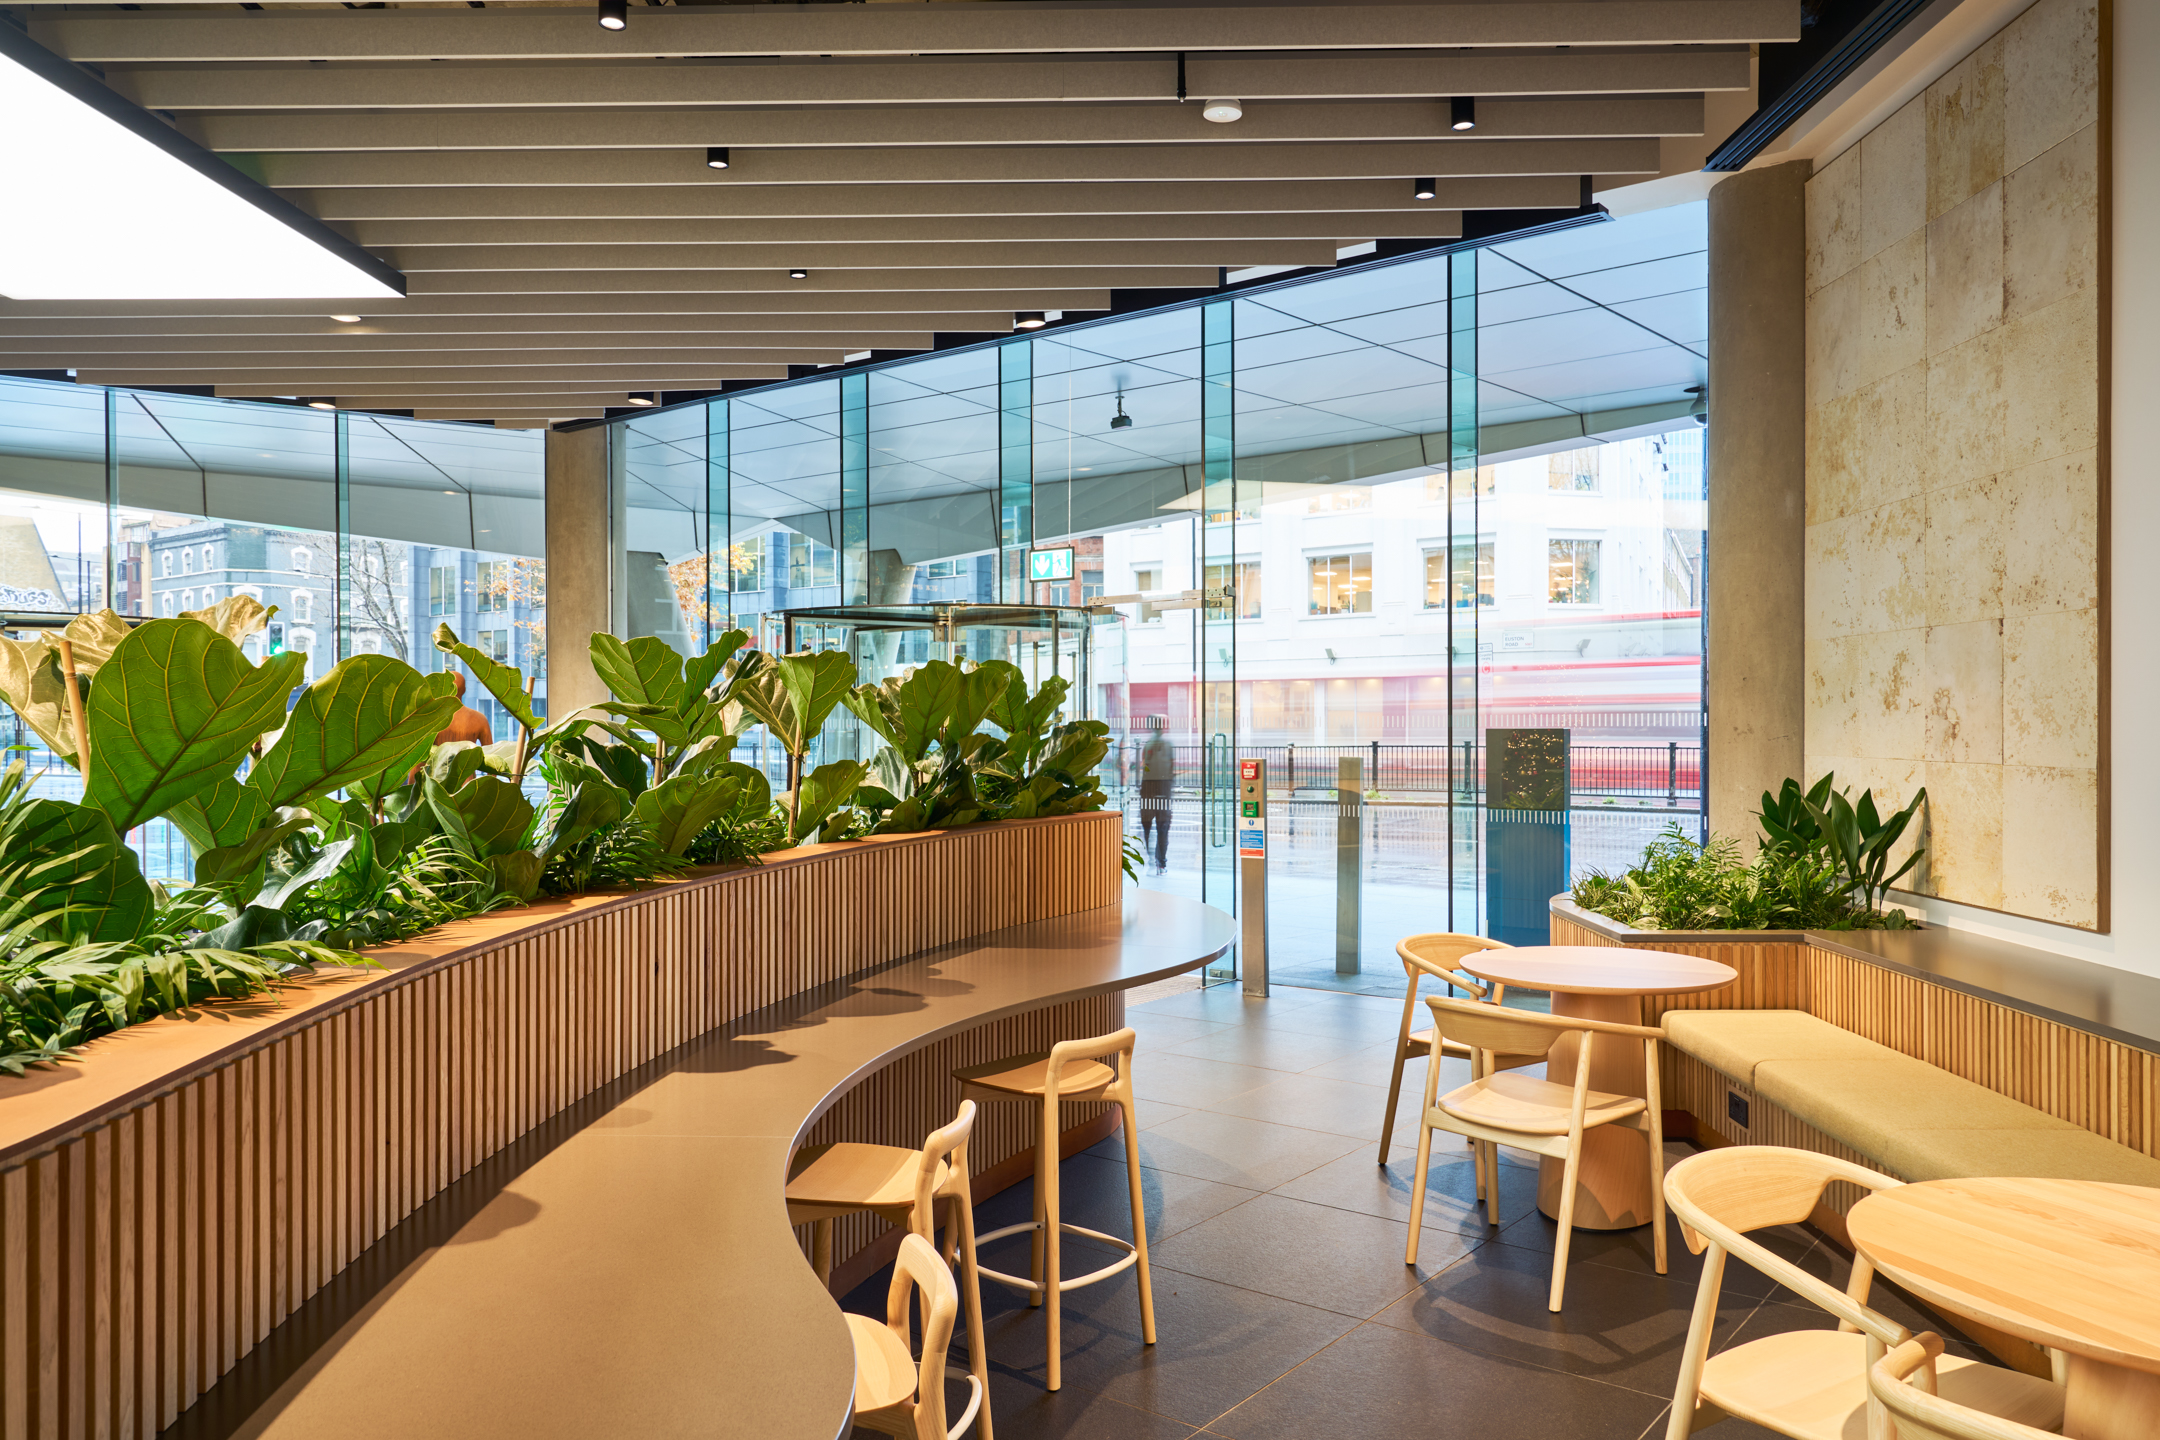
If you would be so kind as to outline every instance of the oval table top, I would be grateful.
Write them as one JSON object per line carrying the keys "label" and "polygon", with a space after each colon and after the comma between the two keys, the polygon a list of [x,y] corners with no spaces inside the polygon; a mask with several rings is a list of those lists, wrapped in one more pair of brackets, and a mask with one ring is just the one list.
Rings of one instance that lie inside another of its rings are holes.
{"label": "oval table top", "polygon": [[1976,1178],[1919,1182],[1866,1195],[1847,1215],[1851,1243],[1885,1275],[1932,1304],[2034,1342],[2125,1368],[2160,1374],[2160,1205],[2160,1188],[2047,1178]]}
{"label": "oval table top", "polygon": [[1696,956],[1630,947],[1606,946],[1526,946],[1474,951],[1457,962],[1461,969],[1480,978],[1526,989],[1581,995],[1630,995],[1688,993],[1718,989],[1733,982],[1738,974],[1731,966]]}
{"label": "oval table top", "polygon": [[[295,1343],[259,1347],[167,1432],[199,1440],[245,1433],[255,1440],[379,1440],[384,1435],[493,1440],[755,1436],[762,1440],[835,1440],[849,1432],[854,1352],[842,1314],[805,1259],[789,1225],[784,1195],[789,1159],[811,1125],[858,1079],[938,1039],[1010,1016],[1187,972],[1227,952],[1236,923],[1223,911],[1172,895],[1141,890],[1116,906],[1003,929],[920,953],[803,993],[696,1039],[547,1124],[413,1214],[285,1324]],[[335,1294],[361,1271],[359,1290]]]}

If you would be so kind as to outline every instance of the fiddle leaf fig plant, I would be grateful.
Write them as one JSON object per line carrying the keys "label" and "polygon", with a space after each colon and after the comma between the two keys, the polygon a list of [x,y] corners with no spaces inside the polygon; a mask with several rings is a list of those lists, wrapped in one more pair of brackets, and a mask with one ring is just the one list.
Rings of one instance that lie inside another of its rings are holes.
{"label": "fiddle leaf fig plant", "polygon": [[[292,651],[252,665],[234,642],[197,620],[151,619],[122,639],[97,675],[88,700],[89,765],[85,800],[109,817],[122,833],[227,779],[261,736],[284,725],[287,700],[304,675],[306,655]],[[192,844],[212,837],[188,835]]]}
{"label": "fiddle leaf fig plant", "polygon": [[766,725],[768,733],[787,755],[786,803],[791,834],[799,834],[802,769],[807,752],[833,710],[847,697],[856,669],[846,655],[836,650],[785,655],[740,675],[731,691],[751,716]]}
{"label": "fiddle leaf fig plant", "polygon": [[423,675],[395,657],[366,653],[345,659],[301,693],[278,739],[251,769],[246,781],[273,807],[296,804],[312,794],[327,794],[400,765],[411,766],[425,756],[437,735],[461,707],[448,674]]}

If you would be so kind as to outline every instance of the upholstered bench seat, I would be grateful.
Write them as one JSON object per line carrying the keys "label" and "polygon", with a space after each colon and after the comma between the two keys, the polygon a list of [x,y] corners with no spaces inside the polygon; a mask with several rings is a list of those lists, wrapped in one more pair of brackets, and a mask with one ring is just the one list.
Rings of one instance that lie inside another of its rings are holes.
{"label": "upholstered bench seat", "polygon": [[1666,1011],[1661,1022],[1669,1042],[1745,1086],[1754,1087],[1756,1066],[1768,1060],[1821,1060],[1876,1061],[1904,1058],[1897,1052],[1800,1010],[1749,1010],[1709,1009]]}
{"label": "upholstered bench seat", "polygon": [[1907,1181],[1984,1176],[2035,1176],[2160,1186],[2160,1161],[1801,1011],[1701,1011],[1669,1011],[1662,1019],[1669,1042],[1823,1134]]}

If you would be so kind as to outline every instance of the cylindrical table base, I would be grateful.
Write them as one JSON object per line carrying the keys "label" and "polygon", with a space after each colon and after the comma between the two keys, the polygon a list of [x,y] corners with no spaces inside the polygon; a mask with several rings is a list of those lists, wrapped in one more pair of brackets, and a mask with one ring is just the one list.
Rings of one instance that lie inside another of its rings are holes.
{"label": "cylindrical table base", "polygon": [[[1650,1223],[1653,1217],[1647,1136],[1640,1132],[1609,1124],[1584,1134],[1573,1220],[1578,1228],[1605,1230],[1629,1229]],[[1592,1050],[1591,1090],[1644,1097],[1646,1091],[1641,1041],[1623,1037],[1599,1036]],[[1629,995],[1580,995],[1555,992],[1550,996],[1553,1015],[1640,1025],[1640,998]],[[1551,1157],[1541,1160],[1538,1207],[1547,1217],[1559,1217],[1564,1162]],[[1547,1057],[1547,1078],[1557,1084],[1574,1084],[1579,1040],[1569,1035],[1558,1042]]]}

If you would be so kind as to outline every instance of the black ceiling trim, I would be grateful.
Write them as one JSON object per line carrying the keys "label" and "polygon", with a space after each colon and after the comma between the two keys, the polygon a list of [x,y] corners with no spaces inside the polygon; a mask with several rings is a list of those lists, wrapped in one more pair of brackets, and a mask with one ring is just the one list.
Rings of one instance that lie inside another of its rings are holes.
{"label": "black ceiling trim", "polygon": [[[1854,19],[1812,64],[1780,89],[1711,153],[1703,167],[1706,171],[1729,172],[1741,170],[1814,105],[1834,89],[1935,0],[1882,0],[1863,15],[1853,6]],[[1777,75],[1770,58],[1778,52],[1765,46],[1761,76],[1775,86]],[[1795,50],[1799,59],[1813,46],[1805,38]]]}

